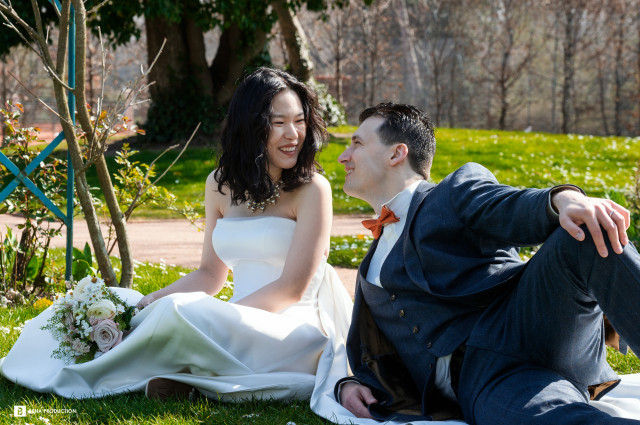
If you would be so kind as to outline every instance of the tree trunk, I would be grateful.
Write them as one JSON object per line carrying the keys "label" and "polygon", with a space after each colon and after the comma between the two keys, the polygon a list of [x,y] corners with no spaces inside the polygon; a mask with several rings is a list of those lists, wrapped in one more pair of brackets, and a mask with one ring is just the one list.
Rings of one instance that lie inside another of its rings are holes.
{"label": "tree trunk", "polygon": [[[0,101],[2,104],[0,107],[4,108],[4,104],[8,99],[8,90],[6,78],[7,74],[6,73],[6,66],[5,62],[1,62],[1,71],[0,76],[2,79],[2,86],[1,97]],[[1,136],[0,143],[0,147],[3,147],[5,142],[5,127],[3,123],[0,123],[0,130]]]}
{"label": "tree trunk", "polygon": [[[108,286],[117,286],[117,279],[110,263],[108,254],[101,231],[99,222],[90,195],[85,173],[80,171],[84,165],[80,148],[73,127],[63,121],[63,127],[68,146],[70,150],[73,164],[76,174],[76,190],[88,227],[97,262],[103,279]],[[77,116],[83,130],[88,136],[94,133],[87,106],[85,81],[86,73],[86,11],[82,0],[73,0],[75,10],[76,28],[76,49],[75,53],[76,63],[75,74],[76,84],[75,89]],[[71,121],[69,109],[66,100],[66,94],[62,87],[54,81],[56,99],[59,107],[67,121]],[[101,188],[108,204],[110,198],[116,197],[107,171],[108,185],[103,182],[104,177],[97,166]],[[122,258],[123,264],[123,276],[125,276],[125,263],[132,266],[132,260],[130,252],[126,252]],[[114,212],[110,205],[109,212],[114,223],[120,218]],[[128,246],[128,240],[126,236],[126,228],[122,231],[123,243]],[[97,163],[104,160],[104,156],[101,154]],[[131,286],[131,281],[124,282],[127,286]],[[66,41],[66,36],[61,39]]]}
{"label": "tree trunk", "polygon": [[241,30],[236,24],[232,23],[222,32],[217,53],[209,69],[213,85],[213,92],[215,104],[220,105],[226,105],[231,99],[236,87],[235,82],[241,78],[247,65],[263,48],[267,39],[267,34],[259,29],[251,33]]}
{"label": "tree trunk", "polygon": [[615,83],[614,112],[614,131],[616,136],[622,136],[622,87],[623,83],[622,70],[624,65],[623,62],[622,57],[624,41],[624,13],[622,10],[621,12],[615,32],[615,52],[614,79]]}
{"label": "tree trunk", "polygon": [[156,83],[150,86],[150,94],[153,101],[157,101],[162,93],[174,90],[176,79],[180,76],[187,76],[188,74],[186,51],[186,42],[179,24],[169,22],[165,19],[160,17],[152,18],[146,17],[145,24],[147,43],[147,48],[148,66],[152,63],[166,38],[166,42],[162,53],[158,58],[156,63],[149,75],[149,81]]}
{"label": "tree trunk", "polygon": [[558,75],[557,56],[559,41],[558,28],[561,16],[559,8],[556,12],[554,27],[553,32],[554,36],[554,40],[553,57],[552,62],[553,66],[551,84],[551,128],[552,132],[557,132],[556,117],[556,99],[557,83]]}
{"label": "tree trunk", "polygon": [[609,136],[609,131],[606,113],[606,83],[603,69],[604,65],[601,59],[598,59],[597,68],[598,77],[599,98],[600,112],[603,126],[604,134]]}
{"label": "tree trunk", "polygon": [[450,71],[449,75],[450,79],[449,94],[448,117],[448,126],[452,128],[455,127],[454,109],[456,104],[457,97],[456,92],[456,79],[457,57],[457,50],[454,44],[453,52],[451,58]]}
{"label": "tree trunk", "polygon": [[500,74],[498,80],[498,85],[500,96],[500,105],[499,128],[501,130],[505,130],[506,126],[506,120],[509,106],[508,95],[508,84],[510,76],[510,60],[514,42],[513,32],[507,17],[505,30],[507,37],[506,44],[502,53],[502,59],[500,69]]}
{"label": "tree trunk", "polygon": [[163,50],[149,76],[149,81],[155,81],[155,84],[150,86],[150,93],[153,100],[157,100],[162,93],[171,93],[181,90],[180,84],[186,80],[197,83],[200,90],[205,93],[212,93],[213,87],[212,79],[205,56],[205,47],[203,31],[198,27],[194,18],[185,12],[185,16],[181,23],[172,23],[161,17],[147,18],[145,23],[147,42],[148,65],[152,63],[162,45],[166,41]]}
{"label": "tree trunk", "polygon": [[204,39],[204,34],[201,28],[198,27],[194,17],[186,16],[183,23],[186,44],[186,48],[190,73],[195,79],[204,93],[213,93],[213,83],[206,58],[206,47]]}
{"label": "tree trunk", "polygon": [[286,0],[274,0],[272,5],[277,14],[282,36],[284,40],[289,58],[289,64],[291,68],[291,73],[302,82],[308,82],[313,76],[314,67],[312,62],[308,43],[303,29],[294,12],[288,6]]}
{"label": "tree trunk", "polygon": [[406,0],[391,0],[398,22],[404,55],[404,64],[405,100],[409,102],[414,102],[414,97],[418,94],[422,93],[423,89],[418,61],[414,44],[414,38],[412,26],[410,25],[409,16],[406,3]]}
{"label": "tree trunk", "polygon": [[502,58],[500,75],[498,79],[498,85],[500,96],[500,112],[498,124],[500,130],[505,130],[506,126],[506,119],[509,106],[508,97],[508,90],[507,86],[508,78],[507,74],[509,65],[509,60],[511,52],[511,45],[509,45],[503,52]]}
{"label": "tree trunk", "polygon": [[343,83],[342,78],[342,68],[341,64],[342,58],[342,42],[340,39],[336,44],[335,57],[334,55],[335,63],[335,72],[334,76],[336,83],[336,99],[339,104],[344,105]]}
{"label": "tree trunk", "polygon": [[[532,125],[532,117],[531,108],[533,100],[533,75],[532,62],[534,61],[529,61],[527,65],[527,110],[526,127],[531,129]],[[529,36],[529,40],[528,45],[530,49],[533,44],[533,29],[530,30]]]}
{"label": "tree trunk", "polygon": [[493,59],[493,31],[489,36],[488,49],[486,57],[488,57],[488,65],[486,68],[487,72],[486,83],[486,128],[493,128],[492,109],[493,85],[493,80],[491,72]]}
{"label": "tree trunk", "polygon": [[575,31],[575,19],[574,12],[570,6],[566,6],[565,15],[566,20],[565,25],[564,52],[564,58],[563,62],[564,78],[562,90],[562,98],[561,102],[562,116],[562,133],[568,134],[572,129],[570,124],[573,116],[573,108],[572,101],[573,97],[574,71],[574,65],[575,45],[576,41],[574,37]]}
{"label": "tree trunk", "polygon": [[[443,104],[441,89],[440,75],[441,73],[441,61],[437,51],[438,50],[436,46],[432,46],[430,50],[432,61],[431,63],[432,67],[432,75],[434,86],[435,108],[436,108],[435,117],[435,126],[438,127],[440,126],[442,108]],[[437,43],[439,40],[432,40],[432,43]]]}
{"label": "tree trunk", "polygon": [[344,105],[344,95],[343,86],[342,65],[345,31],[345,13],[344,11],[336,15],[336,27],[334,49],[334,62],[335,60],[334,76],[336,83],[336,100],[340,105]]}
{"label": "tree trunk", "polygon": [[[89,43],[86,53],[86,79],[88,83],[88,91],[87,100],[90,105],[93,105],[95,97],[95,93],[93,81],[93,71],[94,65],[93,60],[94,50]],[[101,111],[95,111],[98,116]]]}
{"label": "tree trunk", "polygon": [[119,252],[121,260],[121,276],[119,286],[122,287],[130,288],[132,284],[134,270],[133,267],[133,254],[132,254],[126,227],[126,220],[117,200],[111,179],[104,156],[102,154],[98,159],[95,164],[101,190],[105,198],[111,220],[115,229]]}

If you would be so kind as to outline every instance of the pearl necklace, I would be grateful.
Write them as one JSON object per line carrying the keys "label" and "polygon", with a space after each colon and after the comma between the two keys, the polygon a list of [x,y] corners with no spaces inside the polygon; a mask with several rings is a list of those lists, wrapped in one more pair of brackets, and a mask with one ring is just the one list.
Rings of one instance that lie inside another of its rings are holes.
{"label": "pearl necklace", "polygon": [[260,213],[263,213],[267,205],[275,205],[277,200],[280,196],[279,190],[282,184],[282,180],[280,178],[274,185],[274,193],[268,198],[263,201],[259,202],[255,202],[250,196],[248,191],[245,191],[245,195],[247,198],[246,204],[248,209],[254,214],[258,209]]}

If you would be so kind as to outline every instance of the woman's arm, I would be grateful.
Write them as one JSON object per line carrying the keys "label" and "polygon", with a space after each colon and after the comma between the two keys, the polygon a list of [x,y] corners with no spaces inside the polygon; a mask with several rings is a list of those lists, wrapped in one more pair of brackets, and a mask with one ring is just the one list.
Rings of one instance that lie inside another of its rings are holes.
{"label": "woman's arm", "polygon": [[323,256],[328,254],[332,215],[331,187],[326,179],[317,173],[311,182],[301,187],[301,192],[295,199],[293,212],[297,222],[292,242],[288,252],[282,274],[278,279],[240,300],[238,304],[249,306],[275,312],[279,311],[300,300],[317,269]]}
{"label": "woman's arm", "polygon": [[199,268],[169,285],[143,297],[137,307],[142,308],[154,301],[169,294],[181,292],[192,292],[203,291],[213,296],[220,291],[227,277],[228,269],[215,253],[212,244],[212,234],[218,219],[222,217],[222,205],[227,199],[217,191],[217,184],[214,178],[215,171],[207,177],[205,192],[205,228],[203,249]]}

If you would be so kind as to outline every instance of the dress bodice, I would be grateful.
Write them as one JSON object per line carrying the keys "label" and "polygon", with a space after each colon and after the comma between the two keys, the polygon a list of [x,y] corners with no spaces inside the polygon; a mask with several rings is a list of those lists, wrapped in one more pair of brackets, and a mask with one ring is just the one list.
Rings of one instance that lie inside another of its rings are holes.
{"label": "dress bodice", "polygon": [[[215,252],[225,265],[233,271],[234,291],[232,302],[237,301],[280,277],[292,242],[295,229],[296,221],[286,218],[270,216],[260,217],[224,218],[218,219],[212,235],[212,242]],[[314,278],[307,289],[303,299],[313,298],[317,289],[315,284],[319,284],[319,279]]]}

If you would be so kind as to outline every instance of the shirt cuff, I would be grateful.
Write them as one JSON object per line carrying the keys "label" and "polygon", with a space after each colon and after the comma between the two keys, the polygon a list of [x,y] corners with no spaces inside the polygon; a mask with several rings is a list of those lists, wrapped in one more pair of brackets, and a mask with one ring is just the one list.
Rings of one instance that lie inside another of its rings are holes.
{"label": "shirt cuff", "polygon": [[551,199],[553,195],[559,192],[566,190],[574,190],[586,195],[583,189],[575,185],[568,184],[564,184],[553,187],[549,192],[547,202],[547,215],[550,221],[557,223],[559,222],[559,214],[557,210],[553,207]]}
{"label": "shirt cuff", "polygon": [[341,404],[340,393],[341,395],[342,386],[347,383],[352,382],[360,384],[360,382],[355,378],[343,378],[338,384],[335,390],[335,394],[336,401],[340,404]]}

